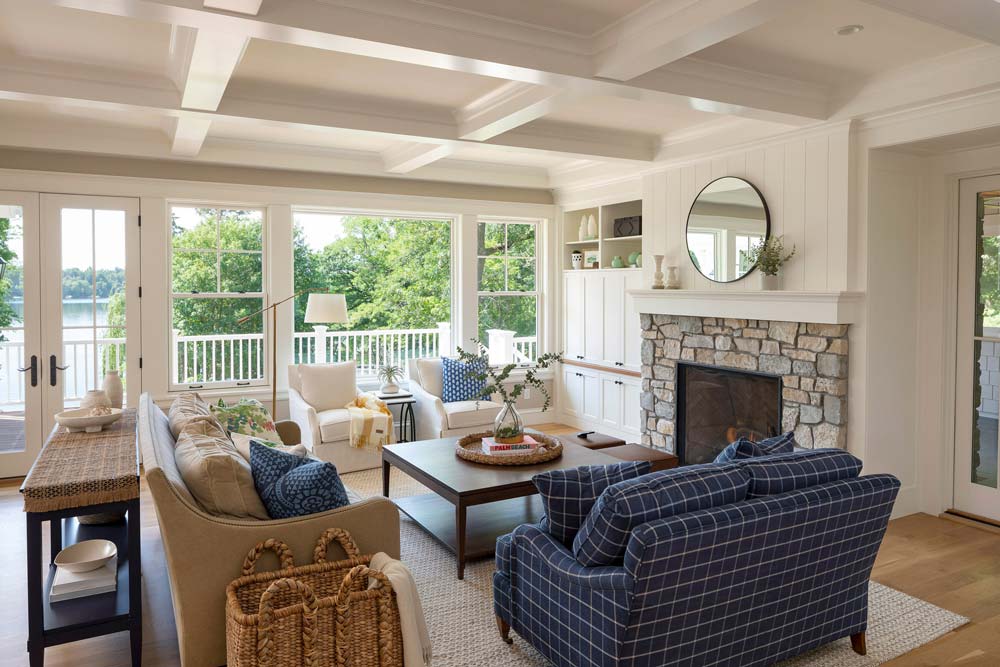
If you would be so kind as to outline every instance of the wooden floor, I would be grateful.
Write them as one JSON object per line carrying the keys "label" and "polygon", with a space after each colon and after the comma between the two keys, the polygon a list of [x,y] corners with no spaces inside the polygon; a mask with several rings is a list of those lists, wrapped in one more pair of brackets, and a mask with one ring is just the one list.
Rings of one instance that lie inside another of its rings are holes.
{"label": "wooden floor", "polygon": [[[963,667],[1000,667],[1000,534],[925,515],[914,515],[891,522],[872,577],[877,581],[971,618],[971,624],[888,664],[892,667],[921,667],[935,665],[955,665]],[[0,482],[0,595],[0,667],[26,666],[25,522],[17,482]],[[144,488],[142,498],[143,526],[144,666],[163,667],[179,665],[171,603],[164,558],[151,499]],[[126,632],[46,650],[46,667],[128,667],[129,648]],[[546,425],[542,430],[555,434],[570,430],[556,425]]]}

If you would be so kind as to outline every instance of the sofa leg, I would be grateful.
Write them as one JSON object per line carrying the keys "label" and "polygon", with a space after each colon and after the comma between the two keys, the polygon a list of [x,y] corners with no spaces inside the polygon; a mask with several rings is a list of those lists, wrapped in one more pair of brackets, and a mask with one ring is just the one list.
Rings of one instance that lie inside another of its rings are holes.
{"label": "sofa leg", "polygon": [[510,627],[508,623],[498,615],[495,617],[497,626],[503,641],[508,644],[512,644],[513,642],[509,635],[510,631]]}
{"label": "sofa leg", "polygon": [[863,656],[867,653],[865,632],[863,631],[858,633],[851,635],[850,640],[851,638],[852,650],[859,655]]}

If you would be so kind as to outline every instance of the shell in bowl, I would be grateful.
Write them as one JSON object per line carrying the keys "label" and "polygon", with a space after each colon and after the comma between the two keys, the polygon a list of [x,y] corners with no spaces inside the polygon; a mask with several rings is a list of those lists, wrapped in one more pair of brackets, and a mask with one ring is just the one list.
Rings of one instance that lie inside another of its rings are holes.
{"label": "shell in bowl", "polygon": [[105,426],[115,422],[121,417],[122,409],[104,408],[110,412],[106,414],[93,414],[93,408],[79,408],[58,413],[54,416],[57,422],[71,432],[98,432]]}
{"label": "shell in bowl", "polygon": [[117,555],[117,547],[113,542],[101,539],[95,539],[76,543],[64,549],[58,553],[54,561],[57,566],[71,572],[80,573],[95,570],[105,565],[109,560]]}

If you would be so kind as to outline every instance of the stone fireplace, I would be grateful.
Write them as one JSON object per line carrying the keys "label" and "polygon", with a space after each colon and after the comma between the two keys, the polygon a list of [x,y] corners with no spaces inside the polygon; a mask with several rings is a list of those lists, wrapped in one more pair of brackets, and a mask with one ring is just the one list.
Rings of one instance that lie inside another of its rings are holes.
{"label": "stone fireplace", "polygon": [[[689,459],[707,456],[701,449],[708,443],[704,431],[699,434],[699,454],[695,456],[691,427],[719,429],[729,437],[742,435],[767,436],[771,430],[794,431],[797,443],[804,447],[842,447],[846,446],[848,373],[848,325],[765,320],[642,314],[642,443],[683,455],[690,452]],[[692,399],[704,405],[706,411],[723,410],[723,414],[694,417]],[[701,389],[708,389],[692,397],[692,372]],[[712,369],[737,372],[711,374]],[[678,445],[687,446],[688,452],[678,452]]]}

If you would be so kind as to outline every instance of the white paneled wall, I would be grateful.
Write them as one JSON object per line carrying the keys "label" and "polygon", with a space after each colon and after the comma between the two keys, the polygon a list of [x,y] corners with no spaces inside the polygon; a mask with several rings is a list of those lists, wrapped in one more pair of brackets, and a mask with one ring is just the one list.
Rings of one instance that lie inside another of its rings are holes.
{"label": "white paneled wall", "polygon": [[699,274],[688,259],[685,240],[687,214],[698,192],[710,181],[725,176],[735,176],[747,179],[761,190],[769,207],[772,233],[785,236],[786,245],[798,247],[796,256],[786,267],[782,285],[785,290],[826,291],[846,290],[848,285],[849,193],[850,125],[845,123],[813,132],[805,132],[772,144],[680,165],[643,177],[644,276],[647,283],[652,279],[654,254],[666,255],[664,265],[678,265],[683,288],[749,290],[758,288],[753,277],[730,284],[713,283]]}

